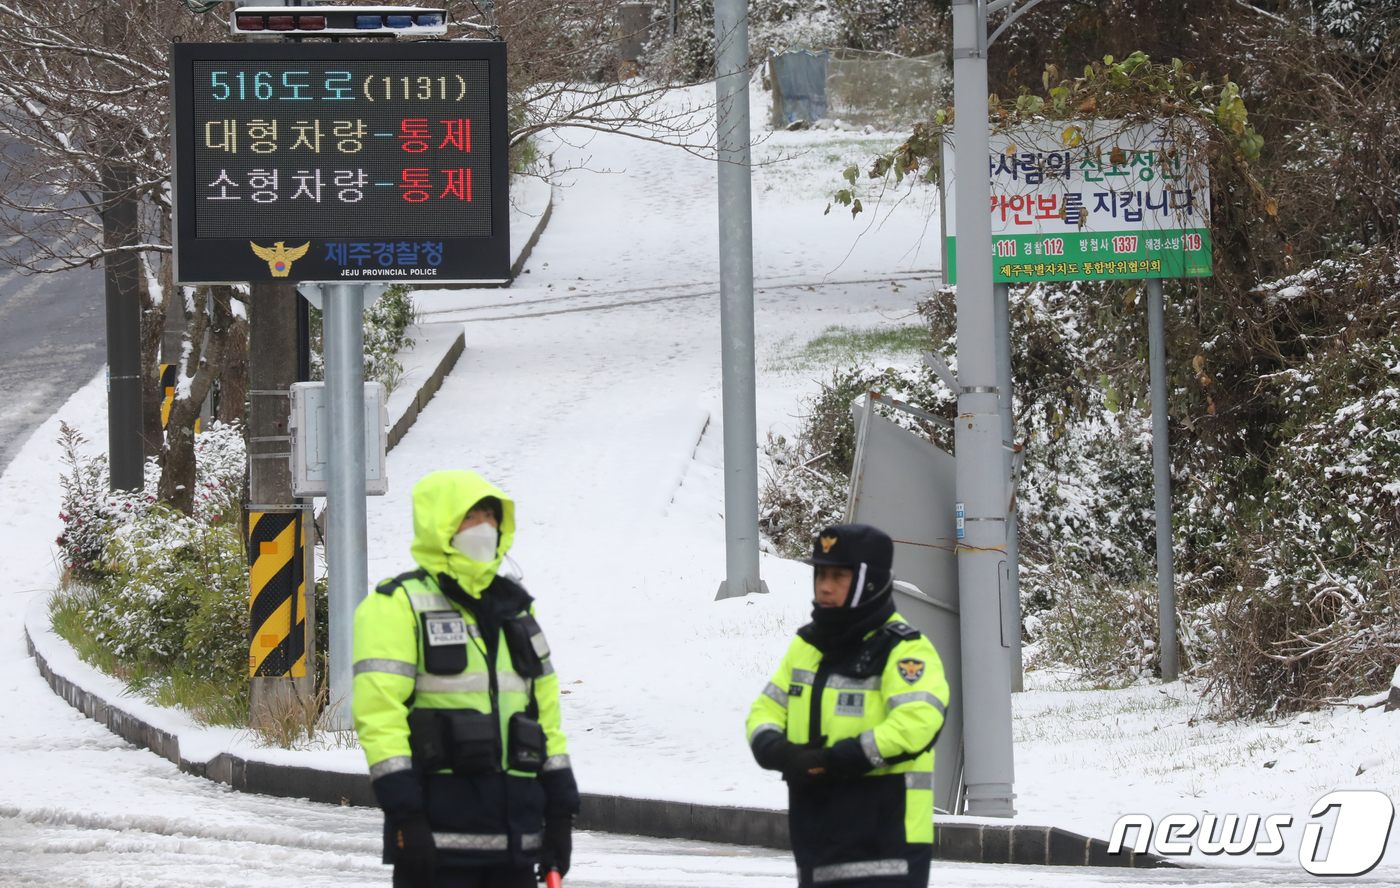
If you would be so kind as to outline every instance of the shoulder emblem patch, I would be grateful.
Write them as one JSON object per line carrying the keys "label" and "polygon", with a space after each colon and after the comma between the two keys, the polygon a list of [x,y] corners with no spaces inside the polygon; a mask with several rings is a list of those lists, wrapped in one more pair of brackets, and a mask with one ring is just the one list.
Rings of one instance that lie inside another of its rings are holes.
{"label": "shoulder emblem patch", "polygon": [[925,663],[921,660],[909,658],[899,660],[897,664],[900,671],[900,675],[908,684],[913,685],[922,678],[925,670]]}

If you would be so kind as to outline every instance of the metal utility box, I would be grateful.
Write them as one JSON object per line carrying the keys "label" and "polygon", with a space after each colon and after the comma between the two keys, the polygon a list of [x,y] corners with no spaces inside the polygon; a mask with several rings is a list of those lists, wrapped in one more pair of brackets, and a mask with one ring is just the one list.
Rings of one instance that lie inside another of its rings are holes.
{"label": "metal utility box", "polygon": [[[291,460],[292,492],[297,497],[327,496],[327,466],[329,457],[328,420],[325,387],[324,382],[300,382],[292,385],[289,430],[291,442]],[[388,414],[386,390],[381,382],[364,383],[366,495],[385,495],[388,488],[386,465]]]}

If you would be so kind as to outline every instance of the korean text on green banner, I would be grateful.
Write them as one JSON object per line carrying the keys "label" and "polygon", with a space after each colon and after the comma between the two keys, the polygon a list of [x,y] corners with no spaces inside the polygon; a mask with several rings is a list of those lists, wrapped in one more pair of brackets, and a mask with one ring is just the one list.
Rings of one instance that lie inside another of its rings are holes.
{"label": "korean text on green banner", "polygon": [[[1192,131],[1183,124],[1171,121],[1143,124],[1100,120],[1071,123],[1058,122],[990,135],[991,231],[995,282],[1011,282],[1200,277],[1211,275],[1210,198],[1208,170],[1202,153],[1192,151]],[[956,284],[955,214],[946,210],[956,205],[953,146],[949,140],[943,148],[948,281]]]}

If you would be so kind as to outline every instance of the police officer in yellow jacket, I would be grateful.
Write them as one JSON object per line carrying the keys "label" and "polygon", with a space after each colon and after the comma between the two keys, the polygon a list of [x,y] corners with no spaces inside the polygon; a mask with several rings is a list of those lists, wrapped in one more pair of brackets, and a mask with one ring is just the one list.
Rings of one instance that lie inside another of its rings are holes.
{"label": "police officer in yellow jacket", "polygon": [[824,528],[813,545],[815,603],[812,622],[800,628],[775,674],[753,706],[746,726],[752,751],[761,767],[782,772],[789,785],[789,824],[800,885],[836,888],[927,888],[933,835],[933,745],[944,719],[950,693],[938,654],[931,643],[897,615],[892,597],[892,539],[869,525],[848,524]]}
{"label": "police officer in yellow jacket", "polygon": [[528,888],[535,883],[534,866],[568,872],[572,821],[580,802],[561,726],[558,680],[529,595],[518,583],[497,573],[515,534],[515,505],[503,492],[469,471],[443,471],[426,475],[412,491],[415,534],[411,552],[419,568],[383,582],[357,607],[354,623],[354,717],[378,802],[386,814],[384,862],[394,864],[394,888]]}

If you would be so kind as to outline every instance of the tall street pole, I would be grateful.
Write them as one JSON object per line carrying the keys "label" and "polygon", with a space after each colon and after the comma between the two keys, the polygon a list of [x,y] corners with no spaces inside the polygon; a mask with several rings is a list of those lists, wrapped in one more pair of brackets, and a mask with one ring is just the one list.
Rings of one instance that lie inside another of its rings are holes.
{"label": "tall street pole", "polygon": [[749,53],[746,0],[716,0],[714,5],[717,58],[717,161],[721,310],[721,336],[726,546],[726,579],[720,585],[716,601],[768,590],[759,577],[759,553],[752,232],[748,75]]}
{"label": "tall street pole", "polygon": [[[1011,689],[1014,693],[1024,690],[1022,651],[1020,632],[1021,620],[1019,593],[1019,553],[1014,478],[1015,453],[1010,448],[1003,446],[1003,472],[1007,486],[1006,539],[1007,603],[1010,611],[1005,625],[1016,634],[1009,644]],[[997,385],[999,389],[999,410],[1003,443],[1015,443],[1013,414],[1013,386],[1009,308],[1009,283],[994,283],[997,375]]]}
{"label": "tall street pole", "polygon": [[353,612],[368,591],[365,466],[366,448],[364,389],[363,319],[365,284],[328,283],[323,285],[323,342],[329,447],[327,471],[327,514],[326,547],[328,582],[329,673],[330,703],[336,706],[336,729],[349,729],[354,725],[350,709],[353,687]]}
{"label": "tall street pole", "polygon": [[[141,490],[144,483],[144,453],[142,404],[141,315],[139,291],[139,265],[135,252],[107,253],[104,259],[108,377],[109,464],[111,490]],[[130,195],[136,172],[112,153],[102,168],[104,246],[110,251],[137,243],[137,203]]]}
{"label": "tall street pole", "polygon": [[1166,370],[1163,285],[1161,279],[1149,279],[1147,283],[1153,448],[1153,455],[1159,610],[1159,652],[1162,681],[1175,681],[1178,677],[1177,627],[1175,609],[1171,498],[1171,486],[1168,417],[1168,380]]}
{"label": "tall street pole", "polygon": [[965,776],[968,814],[1012,817],[1014,773],[1012,737],[1010,643],[1003,630],[1005,545],[1007,504],[997,372],[991,248],[986,15],[977,0],[953,0],[953,30],[955,137],[958,378],[961,387],[955,433],[957,500],[965,521],[958,542],[960,617],[963,669]]}

